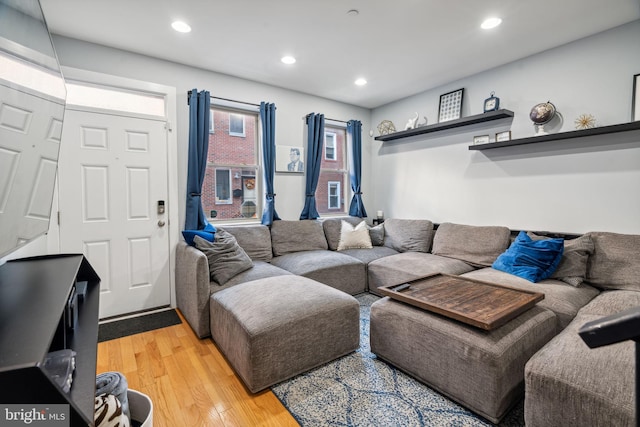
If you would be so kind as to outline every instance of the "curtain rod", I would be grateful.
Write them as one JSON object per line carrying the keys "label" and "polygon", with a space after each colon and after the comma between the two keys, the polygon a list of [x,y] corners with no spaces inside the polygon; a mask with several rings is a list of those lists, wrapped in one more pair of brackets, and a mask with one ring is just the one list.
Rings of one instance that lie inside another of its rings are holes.
{"label": "curtain rod", "polygon": [[[242,104],[260,107],[260,104],[251,103],[225,98],[213,96],[209,95],[211,99],[215,99],[232,102]],[[187,103],[189,106],[189,100],[192,93],[192,89],[187,92],[188,97],[187,99]]]}
{"label": "curtain rod", "polygon": [[[331,121],[343,123],[348,124],[348,121],[341,120],[329,118],[325,117],[325,121]],[[311,113],[305,116],[305,119],[309,120],[307,119],[310,117]]]}

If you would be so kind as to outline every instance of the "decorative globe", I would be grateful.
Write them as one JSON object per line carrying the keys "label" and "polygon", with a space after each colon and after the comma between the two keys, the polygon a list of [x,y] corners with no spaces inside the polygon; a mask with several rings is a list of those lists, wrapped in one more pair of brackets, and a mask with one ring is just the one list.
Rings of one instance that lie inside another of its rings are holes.
{"label": "decorative globe", "polygon": [[554,105],[550,102],[540,103],[536,105],[531,109],[530,114],[530,119],[537,125],[541,125],[547,123],[553,119],[556,113],[556,109]]}

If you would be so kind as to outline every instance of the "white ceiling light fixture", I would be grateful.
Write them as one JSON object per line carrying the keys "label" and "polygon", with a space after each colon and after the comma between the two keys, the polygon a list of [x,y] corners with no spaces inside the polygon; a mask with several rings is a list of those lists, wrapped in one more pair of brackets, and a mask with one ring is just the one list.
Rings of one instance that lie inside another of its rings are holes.
{"label": "white ceiling light fixture", "polygon": [[354,83],[359,86],[363,86],[367,84],[367,80],[363,78],[357,78]]}
{"label": "white ceiling light fixture", "polygon": [[296,61],[295,57],[291,56],[285,56],[281,58],[281,62],[288,65],[294,64]]}
{"label": "white ceiling light fixture", "polygon": [[186,23],[182,21],[174,21],[171,25],[174,30],[178,32],[184,33],[188,33],[191,32],[191,27]]}
{"label": "white ceiling light fixture", "polygon": [[482,22],[481,27],[481,28],[486,30],[494,28],[500,25],[502,21],[503,20],[497,17],[491,17]]}

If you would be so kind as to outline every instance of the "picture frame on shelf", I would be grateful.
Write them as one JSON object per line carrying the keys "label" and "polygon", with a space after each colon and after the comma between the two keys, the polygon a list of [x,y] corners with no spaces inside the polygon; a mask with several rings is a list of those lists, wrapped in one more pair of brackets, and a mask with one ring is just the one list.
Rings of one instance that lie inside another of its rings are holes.
{"label": "picture frame on shelf", "polygon": [[464,88],[463,88],[443,94],[440,97],[438,117],[438,123],[440,123],[461,118],[462,109],[464,92]]}
{"label": "picture frame on shelf", "polygon": [[640,74],[635,74],[633,80],[632,106],[632,121],[640,121]]}
{"label": "picture frame on shelf", "polygon": [[276,145],[276,172],[294,173],[303,174],[305,165],[304,149],[301,147],[281,145]]}
{"label": "picture frame on shelf", "polygon": [[509,130],[507,131],[505,131],[496,133],[495,137],[495,141],[498,142],[507,141],[511,140],[511,131]]}
{"label": "picture frame on shelf", "polygon": [[490,138],[489,135],[480,135],[478,136],[474,136],[473,139],[473,145],[486,144],[490,142]]}

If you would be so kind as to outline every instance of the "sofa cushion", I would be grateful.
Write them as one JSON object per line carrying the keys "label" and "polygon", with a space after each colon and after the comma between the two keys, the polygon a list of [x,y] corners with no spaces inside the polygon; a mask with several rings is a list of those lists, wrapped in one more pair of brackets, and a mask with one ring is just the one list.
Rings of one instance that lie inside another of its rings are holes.
{"label": "sofa cushion", "polygon": [[[562,257],[556,270],[552,273],[551,278],[556,278],[574,286],[580,286],[585,279],[589,255],[593,253],[594,249],[594,245],[590,235],[586,234],[577,238],[569,240],[564,240],[564,248]],[[529,231],[527,235],[534,240],[540,240],[547,239],[547,237],[537,235]]]}
{"label": "sofa cushion", "polygon": [[[585,323],[640,304],[640,293],[631,291],[613,291],[603,293],[582,309],[571,324],[530,359],[525,367],[525,424],[532,427],[545,426],[635,426],[634,377],[635,363],[634,344],[631,340],[598,348],[590,349],[579,336],[578,331]],[[597,314],[592,313],[591,306],[597,307]]]}
{"label": "sofa cushion", "polygon": [[270,232],[268,227],[264,225],[243,225],[241,226],[225,226],[220,228],[228,232],[234,236],[239,244],[249,256],[254,261],[258,260],[268,262],[273,258]]}
{"label": "sofa cushion", "polygon": [[244,271],[231,278],[223,285],[213,281],[210,282],[210,294],[212,294],[236,285],[250,281],[269,277],[273,277],[287,275],[291,275],[294,274],[286,270],[263,261],[253,261],[253,268]]}
{"label": "sofa cushion", "polygon": [[319,250],[327,250],[328,246],[322,223],[316,220],[301,220],[297,221],[277,220],[271,226],[271,240],[274,257],[297,252]]}
{"label": "sofa cushion", "polygon": [[615,289],[640,291],[640,235],[621,234],[608,232],[589,232],[595,247],[594,253],[589,258],[586,281],[594,286],[604,289]]}
{"label": "sofa cushion", "polygon": [[371,249],[372,245],[371,240],[366,222],[363,219],[358,225],[354,226],[343,220],[342,225],[339,243],[337,249],[339,251],[350,249]]}
{"label": "sofa cushion", "polygon": [[580,309],[592,300],[599,292],[598,290],[585,284],[577,288],[566,283],[555,279],[547,279],[537,283],[533,283],[525,279],[503,272],[490,268],[485,268],[462,274],[463,277],[468,277],[474,279],[528,291],[540,292],[545,294],[545,298],[536,304],[552,311],[556,314],[558,321],[558,331],[566,327],[576,315]]}
{"label": "sofa cushion", "polygon": [[377,288],[381,286],[390,286],[417,279],[436,273],[442,273],[458,275],[473,270],[472,266],[460,260],[421,252],[405,252],[394,255],[386,256],[370,262],[367,267],[368,273],[368,281],[369,291],[375,294],[380,295]]}
{"label": "sofa cushion", "polygon": [[347,293],[354,295],[366,291],[366,267],[364,263],[357,259],[339,252],[324,250],[316,250],[314,251],[304,251],[286,254],[272,258],[272,264],[298,275],[316,280]]}
{"label": "sofa cushion", "polygon": [[640,306],[640,292],[612,290],[610,291],[604,291],[582,308],[581,308],[578,315],[594,315],[604,317],[635,307]]}
{"label": "sofa cushion", "polygon": [[197,248],[203,252],[207,257],[211,279],[220,284],[224,284],[231,278],[240,273],[253,267],[253,263],[247,254],[237,243],[233,235],[223,230],[217,230],[214,242],[210,242],[196,235],[194,238],[194,242]]}
{"label": "sofa cushion", "polygon": [[391,248],[383,246],[375,246],[370,249],[349,249],[339,252],[341,253],[355,258],[361,261],[366,264],[383,257],[398,254],[399,252]]}
{"label": "sofa cushion", "polygon": [[432,253],[438,255],[459,259],[475,266],[484,267],[488,267],[495,261],[497,257],[507,249],[510,243],[510,232],[509,228],[500,226],[477,226],[448,223],[441,223],[436,231],[434,236]]}
{"label": "sofa cushion", "polygon": [[433,223],[428,220],[419,220],[397,219],[390,218],[384,221],[384,233],[385,231],[384,245],[400,252],[405,252],[409,251],[418,252],[429,252],[433,238]]}
{"label": "sofa cushion", "polygon": [[496,259],[492,266],[495,269],[503,271],[523,278],[533,282],[537,282],[549,278],[556,269],[561,260],[564,246],[564,240],[559,238],[551,239],[533,240],[522,230],[515,240],[507,250]]}

